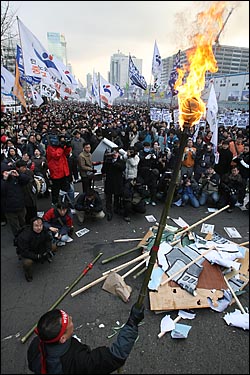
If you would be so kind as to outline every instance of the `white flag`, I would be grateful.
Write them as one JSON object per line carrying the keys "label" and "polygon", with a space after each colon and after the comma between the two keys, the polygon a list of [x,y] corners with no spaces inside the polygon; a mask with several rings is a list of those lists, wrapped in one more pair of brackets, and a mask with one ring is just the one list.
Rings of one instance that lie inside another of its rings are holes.
{"label": "white flag", "polygon": [[102,101],[105,104],[112,106],[115,99],[120,96],[120,92],[116,89],[116,87],[108,82],[100,75],[100,97]]}
{"label": "white flag", "polygon": [[218,121],[217,117],[218,109],[218,105],[215,91],[213,82],[212,81],[209,96],[207,104],[206,119],[208,123],[213,134],[212,137],[211,142],[213,143],[213,147],[215,158],[215,163],[217,164],[219,160],[219,156],[217,148],[218,146]]}
{"label": "white flag", "polygon": [[41,77],[45,78],[49,74],[51,75],[55,82],[64,83],[71,88],[77,87],[77,82],[73,75],[69,72],[66,66],[57,58],[48,52],[41,43],[36,37],[18,18],[18,22],[20,38],[22,46],[23,60],[24,69],[25,75],[32,76]]}
{"label": "white flag", "polygon": [[5,68],[6,67],[1,66],[1,94],[9,95],[12,94],[12,90],[15,82],[15,76]]}
{"label": "white flag", "polygon": [[30,86],[32,94],[32,96],[33,104],[38,107],[43,103],[43,100],[39,93],[38,94],[37,90],[34,89],[33,86]]}
{"label": "white flag", "polygon": [[162,69],[162,61],[156,41],[155,42],[153,55],[152,66],[152,73],[154,77],[158,77],[160,73],[161,75]]}

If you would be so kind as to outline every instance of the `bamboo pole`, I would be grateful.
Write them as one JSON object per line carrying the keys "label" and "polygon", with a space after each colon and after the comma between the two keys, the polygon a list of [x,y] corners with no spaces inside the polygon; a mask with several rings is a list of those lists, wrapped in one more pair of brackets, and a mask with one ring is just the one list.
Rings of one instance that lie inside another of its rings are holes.
{"label": "bamboo pole", "polygon": [[189,128],[190,127],[189,123],[184,123],[184,129],[181,134],[180,139],[180,144],[177,157],[175,168],[174,168],[172,177],[167,193],[166,202],[163,208],[155,240],[150,252],[150,257],[148,265],[140,291],[136,304],[136,308],[140,309],[143,303],[145,297],[152,271],[156,261],[157,255],[161,241],[162,235],[165,228],[169,210],[172,202],[175,190],[182,161],[184,149],[186,145],[188,136]]}
{"label": "bamboo pole", "polygon": [[135,279],[141,275],[141,274],[147,270],[147,269],[146,265],[145,267],[141,269],[138,273],[133,276],[134,280]]}
{"label": "bamboo pole", "polygon": [[137,246],[133,248],[123,252],[115,255],[111,257],[105,259],[100,263],[105,264],[115,259],[119,258],[119,257],[130,253],[138,249],[138,250],[143,248],[143,246]]}
{"label": "bamboo pole", "polygon": [[[97,261],[103,254],[104,253],[99,253],[94,260],[87,265],[87,266],[75,280],[63,294],[63,295],[59,297],[56,301],[48,310],[49,311],[53,310],[65,297],[73,288],[87,273],[93,266]],[[28,332],[26,335],[21,338],[21,342],[24,343],[25,343],[27,339],[31,336],[35,329],[37,325],[36,323]]]}
{"label": "bamboo pole", "polygon": [[210,248],[206,250],[197,257],[187,264],[173,274],[165,280],[159,285],[163,286],[164,285],[171,280],[176,276],[187,269],[193,264],[197,261],[199,260],[205,255],[212,250],[215,249],[215,246],[211,246]]}
{"label": "bamboo pole", "polygon": [[125,268],[131,264],[135,263],[135,262],[140,260],[149,256],[148,253],[144,253],[138,257],[126,263],[112,269],[107,271],[99,278],[90,283],[76,291],[71,294],[72,297],[74,297],[82,292],[83,292],[93,286],[106,279],[110,272],[116,272],[121,270],[124,268]]}
{"label": "bamboo pole", "polygon": [[247,313],[246,312],[239,300],[231,286],[228,281],[226,277],[224,275],[224,279],[228,287],[236,302],[243,314]]}
{"label": "bamboo pole", "polygon": [[249,245],[249,241],[247,241],[245,242],[241,243],[237,246],[244,246]]}

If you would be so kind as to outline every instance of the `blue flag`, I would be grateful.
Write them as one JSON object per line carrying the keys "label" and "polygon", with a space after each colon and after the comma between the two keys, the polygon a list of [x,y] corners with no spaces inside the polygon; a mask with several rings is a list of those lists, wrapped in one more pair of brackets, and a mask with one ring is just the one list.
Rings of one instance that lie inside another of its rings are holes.
{"label": "blue flag", "polygon": [[144,77],[141,75],[140,74],[139,70],[137,69],[132,60],[131,56],[129,56],[129,78],[131,79],[132,83],[133,84],[144,90],[148,89],[147,88],[147,84]]}
{"label": "blue flag", "polygon": [[120,95],[118,96],[123,96],[124,94],[124,90],[122,89],[118,83],[115,84],[115,88],[116,88]]}
{"label": "blue flag", "polygon": [[179,50],[175,57],[174,61],[173,68],[170,74],[170,78],[168,82],[173,97],[174,96],[178,94],[178,91],[174,89],[174,86],[176,81],[178,77],[177,67],[178,68],[180,68],[180,53],[181,51]]}

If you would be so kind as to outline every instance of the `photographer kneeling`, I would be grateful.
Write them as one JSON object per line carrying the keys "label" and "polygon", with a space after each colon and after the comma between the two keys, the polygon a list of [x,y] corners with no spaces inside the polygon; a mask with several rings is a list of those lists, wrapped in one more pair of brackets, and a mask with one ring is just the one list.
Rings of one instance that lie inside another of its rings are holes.
{"label": "photographer kneeling", "polygon": [[105,214],[103,210],[103,207],[101,198],[98,192],[93,189],[89,189],[88,192],[85,192],[79,195],[75,205],[76,215],[78,219],[79,223],[81,223],[82,224],[85,218],[85,215],[99,219],[105,218]]}
{"label": "photographer kneeling", "polygon": [[43,224],[43,220],[39,217],[34,217],[31,221],[31,225],[26,226],[22,228],[16,236],[14,243],[17,248],[17,253],[19,257],[22,261],[25,277],[28,282],[32,281],[33,277],[33,263],[44,263],[44,261],[48,261],[50,263],[56,247],[52,245],[52,239],[48,231]]}

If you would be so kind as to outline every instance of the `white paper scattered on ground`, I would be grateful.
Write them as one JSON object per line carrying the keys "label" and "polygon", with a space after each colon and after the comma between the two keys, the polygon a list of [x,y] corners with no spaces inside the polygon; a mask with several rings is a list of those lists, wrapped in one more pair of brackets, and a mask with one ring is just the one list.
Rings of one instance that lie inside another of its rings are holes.
{"label": "white paper scattered on ground", "polygon": [[38,213],[37,211],[37,216],[41,218],[43,217],[44,213],[44,211],[39,211]]}
{"label": "white paper scattered on ground", "polygon": [[146,218],[148,222],[156,222],[156,218],[152,215],[146,215],[145,218]]}
{"label": "white paper scattered on ground", "polygon": [[172,203],[175,205],[179,207],[180,207],[182,203],[182,199],[180,197],[180,199]]}
{"label": "white paper scattered on ground", "polygon": [[172,331],[175,327],[175,323],[171,317],[169,316],[171,315],[167,315],[163,318],[162,318],[161,322],[160,327],[161,332],[167,332]]}
{"label": "white paper scattered on ground", "polygon": [[178,315],[179,316],[184,319],[193,319],[197,316],[195,315],[197,314],[193,313],[183,310],[179,310]]}
{"label": "white paper scattered on ground", "polygon": [[226,290],[223,290],[223,298],[218,299],[217,301],[218,305],[216,306],[214,306],[210,297],[207,297],[207,299],[211,309],[215,311],[220,312],[224,311],[228,306],[230,303],[232,299],[232,295],[230,291]]}
{"label": "white paper scattered on ground", "polygon": [[230,238],[242,238],[242,237],[235,227],[224,227],[224,229]]}
{"label": "white paper scattered on ground", "polygon": [[177,323],[174,330],[171,331],[171,337],[174,338],[178,338],[176,339],[183,338],[187,338],[189,332],[191,328],[191,326],[189,326],[182,324]]}
{"label": "white paper scattered on ground", "polygon": [[76,198],[79,194],[79,192],[74,192],[74,198]]}
{"label": "white paper scattered on ground", "polygon": [[148,288],[151,290],[158,290],[159,286],[161,282],[162,276],[164,273],[163,269],[160,267],[155,267],[152,272],[151,274],[151,278],[148,284]]}
{"label": "white paper scattered on ground", "polygon": [[201,233],[207,234],[208,233],[214,234],[212,233],[214,233],[214,229],[215,225],[211,224],[203,223],[201,229]]}
{"label": "white paper scattered on ground", "polygon": [[189,226],[180,216],[178,219],[172,218],[173,221],[182,228],[184,227],[188,227]]}
{"label": "white paper scattered on ground", "polygon": [[214,212],[218,211],[218,208],[207,208],[208,212]]}
{"label": "white paper scattered on ground", "polygon": [[85,228],[82,229],[74,233],[79,237],[80,237],[84,235],[90,231],[89,229]]}
{"label": "white paper scattered on ground", "polygon": [[249,315],[250,314],[246,313],[243,314],[240,310],[236,309],[235,311],[231,313],[227,313],[223,318],[226,322],[229,326],[230,325],[241,328],[245,330],[249,330]]}

